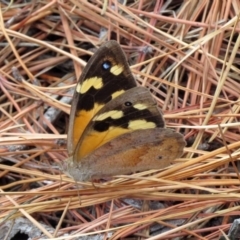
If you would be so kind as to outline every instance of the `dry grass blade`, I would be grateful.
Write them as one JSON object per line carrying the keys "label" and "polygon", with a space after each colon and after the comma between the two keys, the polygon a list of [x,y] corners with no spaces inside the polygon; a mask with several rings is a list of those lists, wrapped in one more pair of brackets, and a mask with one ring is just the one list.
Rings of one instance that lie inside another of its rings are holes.
{"label": "dry grass blade", "polygon": [[[0,92],[0,167],[1,171],[0,204],[0,236],[12,239],[20,225],[28,226],[32,231],[27,235],[33,239],[79,239],[83,236],[99,236],[99,239],[188,239],[230,239],[228,232],[234,220],[240,215],[238,160],[240,156],[240,107],[239,59],[240,31],[239,17],[240,5],[238,0],[226,1],[146,1],[142,0],[130,1],[97,0],[89,1],[46,1],[41,1],[2,1],[0,17]],[[115,39],[120,43],[130,62],[132,71],[140,84],[149,88],[164,113],[167,126],[183,133],[187,143],[183,157],[175,161],[173,165],[163,170],[153,170],[126,176],[117,176],[108,181],[99,183],[76,183],[58,169],[67,159],[66,143],[69,113],[74,86],[93,50],[109,39]],[[143,202],[148,204],[148,208],[143,208]]]}

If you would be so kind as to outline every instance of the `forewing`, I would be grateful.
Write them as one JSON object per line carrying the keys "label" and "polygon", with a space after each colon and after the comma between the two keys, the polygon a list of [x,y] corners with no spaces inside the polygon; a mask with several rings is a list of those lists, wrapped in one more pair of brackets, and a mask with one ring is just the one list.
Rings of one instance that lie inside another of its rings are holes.
{"label": "forewing", "polygon": [[107,103],[118,96],[122,94],[127,90],[136,86],[135,80],[130,70],[125,56],[121,48],[116,41],[109,41],[100,47],[94,55],[92,56],[84,70],[77,84],[72,103],[69,123],[68,140],[68,152],[71,157],[78,143],[82,136],[84,130],[96,113]]}

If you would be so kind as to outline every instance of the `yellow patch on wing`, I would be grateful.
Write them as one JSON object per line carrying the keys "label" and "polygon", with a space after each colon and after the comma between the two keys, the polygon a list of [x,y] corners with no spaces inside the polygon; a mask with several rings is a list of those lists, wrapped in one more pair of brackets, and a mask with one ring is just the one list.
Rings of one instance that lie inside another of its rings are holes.
{"label": "yellow patch on wing", "polygon": [[157,125],[153,122],[149,122],[143,119],[139,120],[130,121],[128,127],[129,128],[132,130],[145,129],[149,129],[157,127],[155,126]]}
{"label": "yellow patch on wing", "polygon": [[113,99],[119,96],[125,92],[125,90],[120,90],[118,91],[117,91],[113,93],[112,93],[111,97],[112,95],[112,99]]}
{"label": "yellow patch on wing", "polygon": [[95,121],[102,121],[108,118],[109,117],[111,117],[113,119],[118,119],[122,117],[124,116],[122,115],[124,115],[122,111],[114,110],[110,111],[109,111],[96,116],[92,119]]}
{"label": "yellow patch on wing", "polygon": [[77,83],[76,88],[76,92],[80,93],[81,91],[81,84],[79,83]]}
{"label": "yellow patch on wing", "polygon": [[89,111],[83,110],[78,111],[76,116],[75,117],[73,129],[73,149],[75,149],[84,131],[88,124],[96,113],[105,105],[94,104],[94,108]]}
{"label": "yellow patch on wing", "polygon": [[139,104],[135,104],[133,107],[136,109],[141,110],[147,109],[149,107],[147,105],[138,103]]}
{"label": "yellow patch on wing", "polygon": [[97,91],[97,89],[101,89],[103,86],[103,82],[101,76],[100,78],[98,77],[94,77],[87,79],[82,82],[82,84],[77,84],[76,89],[77,92],[81,94],[83,94],[87,92],[91,87],[94,87]]}
{"label": "yellow patch on wing", "polygon": [[122,65],[115,65],[111,67],[110,72],[116,76],[117,76],[122,73],[124,69]]}

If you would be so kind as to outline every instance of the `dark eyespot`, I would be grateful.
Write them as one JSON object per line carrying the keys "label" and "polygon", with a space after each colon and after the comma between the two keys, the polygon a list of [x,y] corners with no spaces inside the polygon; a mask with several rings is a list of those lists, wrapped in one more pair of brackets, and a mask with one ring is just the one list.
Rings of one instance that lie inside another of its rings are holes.
{"label": "dark eyespot", "polygon": [[162,156],[158,156],[158,159],[161,160],[162,158]]}
{"label": "dark eyespot", "polygon": [[111,62],[107,60],[103,62],[102,65],[103,70],[109,70],[112,66]]}
{"label": "dark eyespot", "polygon": [[128,101],[129,102],[126,102],[124,103],[126,107],[128,107],[132,106],[132,103]]}

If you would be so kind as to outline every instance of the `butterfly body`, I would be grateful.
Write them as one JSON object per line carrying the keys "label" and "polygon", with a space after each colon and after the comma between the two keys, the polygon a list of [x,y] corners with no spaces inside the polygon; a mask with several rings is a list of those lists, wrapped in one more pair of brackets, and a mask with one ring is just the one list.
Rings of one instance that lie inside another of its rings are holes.
{"label": "butterfly body", "polygon": [[138,171],[162,168],[170,164],[172,160],[182,155],[183,148],[185,145],[182,135],[165,128],[164,120],[162,114],[155,101],[148,90],[143,87],[138,87],[128,65],[124,54],[117,42],[113,41],[109,41],[100,48],[93,56],[85,68],[76,87],[71,110],[68,137],[68,151],[70,157],[68,163],[68,174],[78,181],[84,181],[122,174],[126,174]]}

